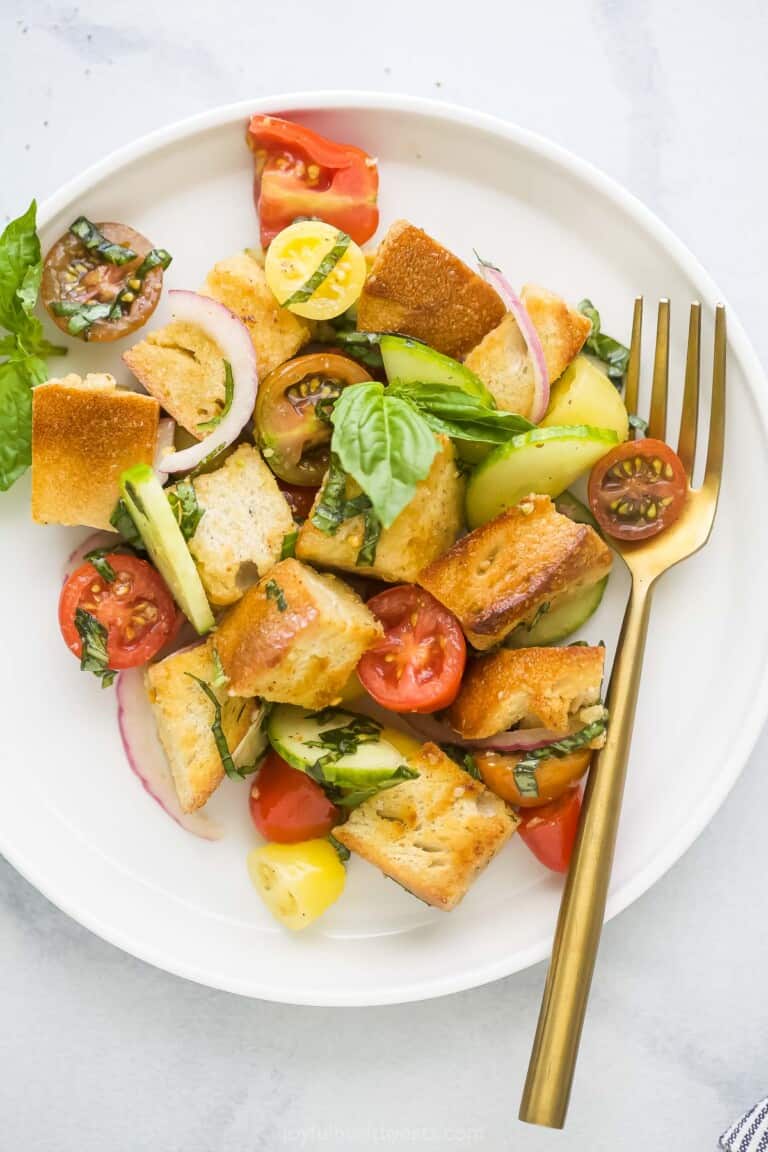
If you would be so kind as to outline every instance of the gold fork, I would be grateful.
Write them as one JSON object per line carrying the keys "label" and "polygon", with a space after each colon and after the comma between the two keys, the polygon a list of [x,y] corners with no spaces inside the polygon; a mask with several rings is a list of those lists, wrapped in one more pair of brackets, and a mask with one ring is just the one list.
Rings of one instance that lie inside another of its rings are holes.
{"label": "gold fork", "polygon": [[[725,307],[718,305],[715,314],[714,358],[708,445],[704,481],[700,488],[689,491],[683,513],[673,525],[656,536],[634,544],[611,541],[631,572],[632,584],[606,701],[610,716],[606,746],[595,757],[585,793],[578,836],[561,903],[551,959],[519,1115],[524,1121],[561,1129],[564,1125],[587,1002],[603,923],[641,672],[653,588],[660,575],[701,548],[709,539],[716,511],[724,452],[726,353]],[[691,484],[696,449],[699,396],[701,305],[691,305],[682,415],[677,450]],[[670,314],[669,300],[662,300],[659,305],[648,437],[666,439]],[[637,298],[634,307],[631,349],[626,381],[626,402],[629,413],[637,411],[643,298]]]}

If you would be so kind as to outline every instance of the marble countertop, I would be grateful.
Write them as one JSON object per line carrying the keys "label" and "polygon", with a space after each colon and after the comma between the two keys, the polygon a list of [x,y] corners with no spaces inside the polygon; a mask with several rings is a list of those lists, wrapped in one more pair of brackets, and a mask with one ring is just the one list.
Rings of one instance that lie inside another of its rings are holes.
{"label": "marble countertop", "polygon": [[[529,1129],[515,1118],[544,976],[542,966],[475,991],[420,1005],[362,1010],[302,1009],[244,1000],[173,978],[121,953],[74,924],[0,861],[0,1147],[20,1150],[168,1152],[394,1147],[637,1152],[659,1146],[684,1152],[714,1149],[719,1131],[768,1088],[768,921],[764,909],[764,878],[768,873],[766,734],[737,787],[709,829],[668,876],[605,930],[566,1134]],[[768,340],[762,292],[768,237],[762,119],[768,99],[764,7],[759,0],[734,0],[724,21],[721,5],[699,0],[570,0],[522,6],[474,0],[471,23],[463,6],[390,0],[380,12],[341,0],[332,9],[300,0],[281,6],[113,0],[109,3],[5,0],[0,15],[4,163],[0,191],[2,222],[110,150],[155,127],[212,105],[276,91],[342,86],[426,95],[495,112],[552,138],[596,163],[635,192],[688,243],[722,286],[767,364]]]}

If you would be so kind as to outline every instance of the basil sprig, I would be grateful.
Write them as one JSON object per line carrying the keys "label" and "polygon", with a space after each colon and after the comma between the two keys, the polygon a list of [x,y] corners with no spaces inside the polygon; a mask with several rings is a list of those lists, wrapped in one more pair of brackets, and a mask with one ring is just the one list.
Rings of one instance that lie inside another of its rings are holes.
{"label": "basil sprig", "polygon": [[106,688],[112,684],[117,673],[108,667],[107,645],[108,633],[106,628],[90,613],[79,607],[75,610],[75,626],[81,641],[81,654],[80,669],[94,673],[101,681],[102,687]]}
{"label": "basil sprig", "polygon": [[607,374],[618,388],[622,388],[631,350],[615,339],[601,332],[601,321],[600,314],[589,299],[585,298],[577,305],[577,310],[590,320],[592,327],[584,347],[589,352],[605,364]]}
{"label": "basil sprig", "polygon": [[606,731],[608,722],[607,712],[602,719],[594,721],[576,732],[537,749],[531,750],[516,764],[513,770],[514,778],[521,795],[534,797],[539,795],[538,785],[535,772],[540,761],[554,757],[563,758],[586,746]]}

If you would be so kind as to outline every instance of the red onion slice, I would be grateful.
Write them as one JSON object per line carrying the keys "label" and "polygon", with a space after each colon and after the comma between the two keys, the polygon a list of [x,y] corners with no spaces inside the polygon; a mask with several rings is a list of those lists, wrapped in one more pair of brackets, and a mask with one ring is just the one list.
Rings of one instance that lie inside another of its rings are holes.
{"label": "red onion slice", "polygon": [[549,402],[550,393],[548,372],[542,344],[534,324],[522,301],[498,268],[478,258],[481,274],[495,289],[516,321],[525,341],[532,364],[534,379],[534,399],[529,419],[534,423],[538,423],[545,415]]}
{"label": "red onion slice", "polygon": [[173,454],[176,423],[170,416],[159,419],[153,466],[162,484],[167,474],[164,465],[166,459]]}
{"label": "red onion slice", "polygon": [[133,668],[120,673],[117,679],[118,722],[122,741],[129,765],[145,789],[173,820],[186,830],[204,839],[212,841],[222,838],[223,829],[201,812],[185,813],[181,809],[173,782],[171,771],[159,740],[140,668]]}
{"label": "red onion slice", "polygon": [[504,752],[528,751],[543,747],[563,737],[563,733],[559,733],[543,728],[533,728],[508,731],[483,739],[468,739],[463,737],[446,722],[439,719],[434,715],[422,715],[409,713],[400,718],[406,720],[409,726],[422,737],[437,743],[452,743],[469,750],[494,750]]}
{"label": "red onion slice", "polygon": [[233,394],[230,409],[208,436],[186,449],[166,455],[163,460],[162,468],[165,473],[174,473],[194,468],[209,455],[226,447],[235,440],[253,414],[258,386],[258,378],[256,356],[249,332],[244,323],[226,307],[212,298],[191,291],[171,290],[168,295],[172,306],[172,320],[192,324],[203,330],[218,346],[224,358],[230,363],[233,380]]}

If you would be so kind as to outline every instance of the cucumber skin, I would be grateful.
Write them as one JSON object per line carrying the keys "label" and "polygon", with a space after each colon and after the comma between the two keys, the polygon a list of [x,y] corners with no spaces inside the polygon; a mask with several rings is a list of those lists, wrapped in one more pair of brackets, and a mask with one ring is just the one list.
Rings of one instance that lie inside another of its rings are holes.
{"label": "cucumber skin", "polygon": [[453,385],[491,406],[496,407],[493,397],[480,379],[459,362],[412,338],[393,335],[383,335],[379,343],[388,383],[431,383]]}
{"label": "cucumber skin", "polygon": [[512,648],[542,647],[555,645],[581,628],[595,612],[601,603],[608,580],[607,575],[603,579],[555,607],[551,613],[545,613],[529,632],[521,626],[517,636],[508,638],[505,645]]}

